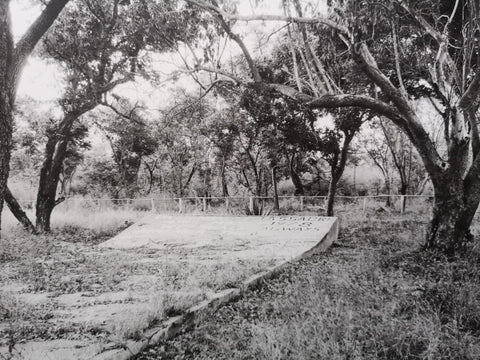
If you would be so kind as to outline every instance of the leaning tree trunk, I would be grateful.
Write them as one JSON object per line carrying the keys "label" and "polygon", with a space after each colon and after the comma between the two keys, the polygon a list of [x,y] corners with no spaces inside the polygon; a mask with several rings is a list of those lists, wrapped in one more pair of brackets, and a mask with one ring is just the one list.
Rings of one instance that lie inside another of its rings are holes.
{"label": "leaning tree trunk", "polygon": [[7,186],[5,193],[5,201],[13,215],[17,218],[22,225],[25,230],[33,234],[36,234],[36,230],[34,226],[26,214],[23,210],[18,202],[11,192]]}

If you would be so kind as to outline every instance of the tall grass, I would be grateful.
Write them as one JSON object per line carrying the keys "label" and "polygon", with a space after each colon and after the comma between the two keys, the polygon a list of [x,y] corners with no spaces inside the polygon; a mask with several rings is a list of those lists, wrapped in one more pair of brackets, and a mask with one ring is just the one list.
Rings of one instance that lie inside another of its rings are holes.
{"label": "tall grass", "polygon": [[[66,232],[70,234],[72,232],[84,230],[96,235],[109,234],[123,228],[142,217],[147,213],[133,210],[123,209],[107,209],[99,211],[83,208],[78,209],[56,210],[52,213],[51,224],[54,233]],[[11,236],[18,236],[21,227],[16,218],[6,209],[2,213],[2,235]],[[33,222],[35,218],[33,210],[27,210],[27,214]]]}

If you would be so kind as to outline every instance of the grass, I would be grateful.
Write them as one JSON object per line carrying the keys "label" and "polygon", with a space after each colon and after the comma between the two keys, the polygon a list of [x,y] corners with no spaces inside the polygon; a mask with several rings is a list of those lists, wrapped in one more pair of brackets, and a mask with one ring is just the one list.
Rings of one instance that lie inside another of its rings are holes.
{"label": "grass", "polygon": [[276,278],[268,281],[260,288],[247,294],[242,300],[223,307],[213,317],[198,325],[193,331],[144,352],[135,359],[386,359],[480,359],[480,246],[472,245],[467,254],[448,260],[437,254],[424,252],[419,249],[423,241],[424,220],[411,213],[394,219],[385,215],[350,217],[342,218],[341,241],[327,252],[291,265]]}
{"label": "grass", "polygon": [[[364,215],[341,217],[341,241],[327,252],[296,263],[239,301],[225,306],[190,332],[141,354],[138,359],[386,359],[480,359],[480,245],[476,242],[461,256],[451,259],[419,250],[424,238],[425,217],[411,212],[401,216],[386,212],[370,212]],[[52,301],[26,305],[11,291],[0,290],[0,344],[11,345],[32,339],[74,338],[85,334],[96,336],[100,334],[120,343],[128,338],[139,339],[146,327],[167,316],[177,315],[206,296],[206,292],[236,286],[243,277],[260,269],[262,264],[250,260],[235,266],[219,263],[212,276],[211,268],[201,263],[191,263],[188,253],[182,253],[182,262],[164,257],[161,267],[153,260],[160,255],[153,250],[98,252],[93,246],[123,228],[138,217],[137,213],[112,211],[99,214],[86,212],[56,213],[52,222],[55,226],[52,235],[35,237],[24,234],[15,224],[4,221],[4,235],[0,241],[0,284],[21,284],[24,291],[38,295],[50,294]],[[145,286],[151,295],[131,322],[114,321],[102,328],[75,323],[61,324],[55,322],[56,298],[60,295],[81,292],[97,295],[108,291],[129,291],[133,296]],[[161,276],[154,286],[131,282],[132,288],[124,281],[133,276]]]}
{"label": "grass", "polygon": [[[146,248],[126,250],[98,249],[96,245],[120,231],[145,213],[109,210],[100,214],[87,211],[57,212],[52,220],[54,227],[51,234],[35,236],[26,233],[7,216],[4,222],[4,235],[0,240],[0,340],[0,346],[33,340],[69,339],[84,336],[102,336],[119,343],[127,339],[139,339],[147,327],[167,317],[178,315],[216,291],[236,286],[248,276],[270,265],[256,260],[246,260],[233,264],[227,261],[220,262],[204,261],[193,262],[193,253],[198,249],[169,249],[167,253]],[[62,319],[63,313],[70,311],[84,313],[92,306],[105,305],[114,308],[123,304],[139,306],[128,310],[134,315],[128,318],[115,318],[103,325],[75,320]],[[59,301],[60,297],[78,294],[80,302],[65,304]],[[121,299],[96,300],[104,294],[131,294]]]}

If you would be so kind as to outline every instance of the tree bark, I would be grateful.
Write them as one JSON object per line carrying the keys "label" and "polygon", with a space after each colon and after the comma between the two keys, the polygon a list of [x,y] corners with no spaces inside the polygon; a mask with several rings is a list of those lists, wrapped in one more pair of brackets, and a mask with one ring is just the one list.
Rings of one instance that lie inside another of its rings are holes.
{"label": "tree bark", "polygon": [[463,191],[457,192],[447,185],[441,189],[436,189],[435,194],[432,215],[427,234],[425,248],[430,249],[437,249],[449,255],[453,255],[471,236],[470,231],[470,225],[476,210],[469,210],[463,199]]}

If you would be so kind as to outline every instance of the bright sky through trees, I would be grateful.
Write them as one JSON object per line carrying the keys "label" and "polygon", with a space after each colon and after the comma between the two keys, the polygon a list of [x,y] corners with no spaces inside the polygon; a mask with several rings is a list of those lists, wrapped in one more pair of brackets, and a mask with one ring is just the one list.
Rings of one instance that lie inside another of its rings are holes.
{"label": "bright sky through trees", "polygon": [[[19,96],[26,95],[41,101],[55,100],[59,97],[62,87],[62,72],[58,66],[35,57],[31,57],[24,68],[18,90]],[[235,27],[245,40],[246,44],[260,54],[269,50],[273,43],[269,37],[269,33],[275,33],[277,29],[283,27],[283,23],[268,22],[264,23],[258,22],[240,23]],[[13,1],[11,6],[14,37],[18,40],[40,12],[41,7],[29,1]],[[265,13],[281,15],[282,11],[279,1],[269,1],[261,2],[255,10],[253,1],[247,0],[236,0],[237,6],[240,13],[245,14],[258,14]],[[174,72],[176,66],[182,66],[180,59],[174,55],[161,56],[156,65],[162,70],[169,69]],[[151,94],[152,90],[140,90],[145,86],[131,85],[123,86],[123,91],[128,92],[129,96],[137,97],[141,91],[147,101],[149,97],[158,99],[157,95]],[[190,79],[182,79],[174,86],[186,87],[194,85]],[[241,53],[235,44],[230,44],[230,52],[233,57]],[[318,0],[316,6],[320,9],[326,8],[325,1]]]}
{"label": "bright sky through trees", "polygon": [[[30,57],[23,71],[20,82],[18,92],[20,96],[25,95],[32,97],[40,101],[48,101],[58,98],[61,88],[61,83],[62,75],[58,67],[53,64],[48,64],[47,62],[34,57]],[[11,7],[13,31],[15,39],[18,40],[38,15],[42,9],[28,1],[15,1],[11,3]]]}

